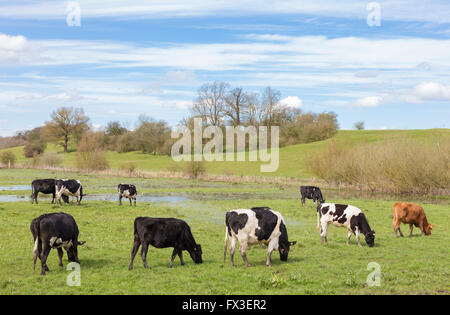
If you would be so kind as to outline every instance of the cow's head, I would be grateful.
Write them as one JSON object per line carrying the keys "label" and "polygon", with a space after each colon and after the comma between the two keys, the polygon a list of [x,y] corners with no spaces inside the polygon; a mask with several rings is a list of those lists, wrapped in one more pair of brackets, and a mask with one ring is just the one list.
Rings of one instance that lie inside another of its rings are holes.
{"label": "cow's head", "polygon": [[279,246],[280,260],[285,261],[287,261],[290,248],[290,246],[293,246],[298,242],[294,241],[288,241],[286,242],[280,242]]}
{"label": "cow's head", "polygon": [[365,234],[365,240],[369,247],[373,247],[374,245],[375,236],[375,232],[376,231],[373,230],[369,231],[369,232]]}
{"label": "cow's head", "polygon": [[[80,263],[78,257],[77,253],[77,249],[76,246],[71,245],[67,250],[68,261],[71,262],[75,262]],[[86,243],[85,241],[81,242],[78,242],[77,245],[82,245]]]}
{"label": "cow's head", "polygon": [[425,232],[424,230],[425,235],[429,236],[430,234],[431,236],[431,231],[434,226],[431,224],[429,224],[424,228]]}
{"label": "cow's head", "polygon": [[191,257],[196,264],[199,264],[203,262],[202,259],[202,249],[200,244],[195,244],[193,250],[189,251]]}

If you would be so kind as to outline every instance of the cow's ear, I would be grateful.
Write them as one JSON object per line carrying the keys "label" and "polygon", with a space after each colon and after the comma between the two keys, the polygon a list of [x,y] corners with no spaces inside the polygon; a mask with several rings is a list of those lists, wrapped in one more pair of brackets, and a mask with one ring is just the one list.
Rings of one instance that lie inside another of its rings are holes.
{"label": "cow's ear", "polygon": [[298,242],[294,241],[292,242],[290,242],[290,246],[293,246]]}
{"label": "cow's ear", "polygon": [[374,236],[376,233],[373,229],[372,232]]}
{"label": "cow's ear", "polygon": [[434,225],[430,224],[429,223],[429,227],[430,229],[434,228]]}

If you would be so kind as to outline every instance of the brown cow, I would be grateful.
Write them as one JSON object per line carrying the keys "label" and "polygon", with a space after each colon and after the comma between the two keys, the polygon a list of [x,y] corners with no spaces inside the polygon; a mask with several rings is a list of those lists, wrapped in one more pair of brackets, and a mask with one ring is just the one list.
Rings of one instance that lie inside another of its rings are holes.
{"label": "brown cow", "polygon": [[400,237],[404,237],[400,229],[400,223],[410,224],[410,236],[412,236],[413,226],[419,227],[423,235],[431,235],[431,230],[433,227],[433,225],[428,223],[425,213],[422,207],[416,204],[403,202],[397,202],[392,206],[393,212],[393,227],[395,232],[395,236],[397,239],[397,229],[400,233]]}

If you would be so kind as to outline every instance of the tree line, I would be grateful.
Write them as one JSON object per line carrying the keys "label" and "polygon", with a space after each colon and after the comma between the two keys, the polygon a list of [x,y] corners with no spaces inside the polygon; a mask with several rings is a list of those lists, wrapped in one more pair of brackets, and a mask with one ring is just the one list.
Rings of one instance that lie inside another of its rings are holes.
{"label": "tree line", "polygon": [[[269,129],[273,126],[280,126],[280,146],[324,140],[332,137],[338,130],[337,115],[331,112],[316,113],[304,112],[300,108],[295,108],[281,102],[281,92],[271,87],[267,87],[258,92],[247,91],[240,87],[231,87],[228,83],[216,81],[203,84],[199,89],[187,116],[179,123],[193,129],[193,118],[202,118],[204,126],[215,126],[219,127],[234,126],[265,126]],[[27,158],[40,155],[45,151],[47,142],[57,143],[65,153],[74,150],[80,152],[101,152],[107,150],[115,151],[120,153],[134,151],[139,151],[150,154],[170,155],[172,145],[177,139],[171,139],[171,128],[167,122],[144,115],[139,116],[134,129],[130,129],[124,124],[118,121],[110,121],[102,130],[94,130],[90,124],[90,120],[82,108],[60,107],[51,113],[50,118],[43,126],[27,131],[21,132],[9,139],[10,143],[24,145],[24,153]]]}

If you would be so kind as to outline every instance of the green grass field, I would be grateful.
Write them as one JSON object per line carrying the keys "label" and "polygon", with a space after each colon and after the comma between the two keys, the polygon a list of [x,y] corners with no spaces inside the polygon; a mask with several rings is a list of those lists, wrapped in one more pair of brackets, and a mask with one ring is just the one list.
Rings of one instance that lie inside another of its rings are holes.
{"label": "green grass field", "polygon": [[[362,143],[373,143],[393,139],[405,139],[412,138],[425,143],[429,143],[434,142],[443,137],[450,137],[450,129],[432,129],[428,130],[365,130],[361,131],[349,130],[340,130],[336,136],[331,139],[307,144],[301,144],[280,148],[280,159],[278,171],[271,173],[261,173],[260,168],[261,162],[223,162],[213,161],[205,164],[206,172],[213,175],[231,175],[244,176],[249,175],[254,176],[264,176],[291,177],[301,179],[307,179],[313,177],[304,162],[305,158],[312,154],[319,154],[330,141],[338,141],[350,146]],[[175,170],[182,171],[187,165],[183,162],[174,162],[170,156],[156,156],[139,152],[119,153],[108,151],[107,158],[111,169],[116,170],[122,169],[124,164],[130,163],[134,163],[139,170],[144,171],[170,171]],[[45,153],[52,152],[61,153],[64,166],[75,167],[76,152],[71,152],[63,155],[62,148],[57,146],[53,143],[49,143]],[[18,164],[24,164],[27,160],[23,154],[23,147],[10,148],[16,155]],[[72,143],[71,150],[76,149]],[[0,155],[3,150],[0,150]]]}
{"label": "green grass field", "polygon": [[[38,206],[28,203],[29,191],[2,191],[2,195],[25,195],[24,201],[0,203],[0,294],[384,294],[449,294],[450,266],[449,246],[450,242],[450,217],[448,209],[448,199],[438,204],[422,202],[428,218],[435,227],[430,237],[421,237],[418,229],[413,230],[415,236],[395,239],[392,227],[391,207],[395,200],[383,200],[357,199],[353,197],[326,199],[330,202],[349,203],[362,209],[376,233],[375,248],[358,247],[353,236],[350,246],[345,245],[347,230],[330,226],[327,245],[322,245],[316,230],[316,213],[311,201],[302,209],[295,189],[259,184],[236,184],[174,179],[135,179],[33,170],[4,170],[0,171],[0,186],[29,184],[32,179],[40,177],[55,177],[78,178],[82,180],[86,194],[114,194],[118,182],[135,182],[141,194],[157,194],[189,197],[187,202],[140,202],[138,197],[137,207],[119,206],[114,202],[84,200],[81,206],[72,205],[54,206],[49,199],[40,197]],[[273,267],[265,267],[266,251],[255,245],[248,253],[248,259],[255,267],[246,268],[238,252],[234,255],[236,267],[230,267],[229,262],[223,264],[224,218],[226,210],[254,206],[269,206],[282,213],[285,219],[290,239],[299,242],[290,251],[288,262],[281,262],[277,253],[273,254]],[[29,228],[31,220],[43,213],[65,211],[73,215],[80,229],[80,239],[87,243],[79,248],[81,267],[81,287],[70,287],[65,282],[71,271],[65,270],[68,256],[64,256],[64,268],[59,267],[56,251],[52,250],[48,262],[50,270],[45,277],[39,275],[40,267],[33,273],[32,262],[33,241]],[[185,266],[176,259],[173,269],[168,268],[172,250],[150,248],[148,256],[149,269],[144,269],[139,255],[136,256],[134,270],[128,271],[128,267],[133,238],[133,221],[136,216],[175,217],[188,221],[197,243],[202,244],[204,263],[196,266],[185,251]],[[365,283],[370,271],[366,268],[371,261],[381,266],[381,286],[372,288]],[[403,231],[407,236],[408,226],[402,226]]]}

